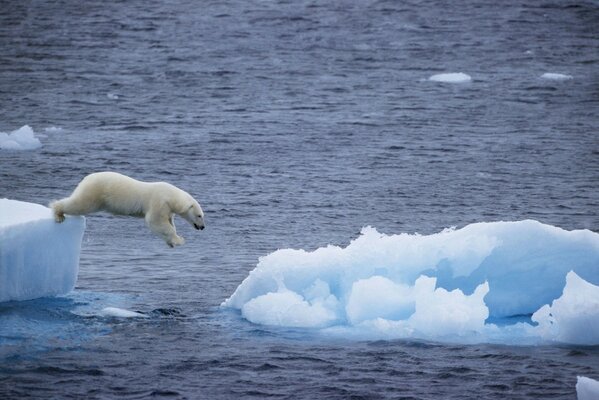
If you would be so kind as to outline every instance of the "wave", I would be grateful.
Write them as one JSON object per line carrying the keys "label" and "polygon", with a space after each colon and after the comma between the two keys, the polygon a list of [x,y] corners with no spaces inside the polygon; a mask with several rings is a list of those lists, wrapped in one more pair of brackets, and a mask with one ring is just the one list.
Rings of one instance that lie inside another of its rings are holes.
{"label": "wave", "polygon": [[599,344],[599,283],[599,234],[586,230],[568,231],[532,220],[515,222],[474,223],[461,229],[448,229],[432,235],[407,234],[385,235],[370,227],[364,228],[361,235],[344,248],[330,245],[313,251],[286,249],[276,251],[260,259],[258,265],[222,305],[240,310],[245,319],[259,324],[317,329],[324,333],[363,338],[416,338],[468,342],[492,342],[511,343],[552,341],[586,344]]}

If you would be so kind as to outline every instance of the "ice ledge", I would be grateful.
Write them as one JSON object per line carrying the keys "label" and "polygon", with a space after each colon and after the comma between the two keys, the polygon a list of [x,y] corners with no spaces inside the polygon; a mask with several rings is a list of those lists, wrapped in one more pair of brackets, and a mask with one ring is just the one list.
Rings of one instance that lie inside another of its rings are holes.
{"label": "ice ledge", "polygon": [[68,217],[62,225],[55,222],[50,209],[38,204],[0,198],[0,302],[15,300],[25,300],[68,293],[74,288],[77,278],[82,237],[85,229],[85,217]]}

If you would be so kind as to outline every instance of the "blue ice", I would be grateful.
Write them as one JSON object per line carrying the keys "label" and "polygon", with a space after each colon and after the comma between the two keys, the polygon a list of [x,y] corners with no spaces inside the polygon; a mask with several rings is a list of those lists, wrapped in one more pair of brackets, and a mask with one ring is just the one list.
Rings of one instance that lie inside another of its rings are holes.
{"label": "blue ice", "polygon": [[256,324],[315,329],[326,334],[363,338],[415,338],[467,342],[533,343],[558,342],[599,345],[599,234],[586,230],[569,231],[532,220],[515,222],[475,223],[460,229],[448,229],[432,235],[407,234],[385,235],[372,228],[363,228],[361,235],[346,247],[328,246],[313,251],[282,249],[260,258],[258,265],[222,305],[239,310],[244,318]]}

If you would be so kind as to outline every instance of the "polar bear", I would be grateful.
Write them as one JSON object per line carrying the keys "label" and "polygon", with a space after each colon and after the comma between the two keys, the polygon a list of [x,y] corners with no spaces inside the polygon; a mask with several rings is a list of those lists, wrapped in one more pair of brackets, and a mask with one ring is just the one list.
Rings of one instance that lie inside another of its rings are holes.
{"label": "polar bear", "polygon": [[205,226],[203,210],[198,202],[186,192],[166,182],[143,182],[115,172],[98,172],[86,176],[78,185],[70,196],[61,200],[55,201],[50,204],[55,220],[60,223],[64,221],[65,214],[82,215],[100,211],[106,211],[116,215],[123,215],[143,217],[151,231],[163,238],[170,247],[184,244],[184,239],[176,233],[174,222],[174,214],[179,215],[198,230],[203,230]]}

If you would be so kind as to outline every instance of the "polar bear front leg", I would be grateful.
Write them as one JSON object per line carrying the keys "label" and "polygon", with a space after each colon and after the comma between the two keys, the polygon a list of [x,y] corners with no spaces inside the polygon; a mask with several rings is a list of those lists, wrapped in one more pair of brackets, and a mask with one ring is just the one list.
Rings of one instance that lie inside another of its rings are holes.
{"label": "polar bear front leg", "polygon": [[183,245],[185,241],[183,237],[177,235],[176,230],[172,221],[173,215],[164,215],[160,213],[148,213],[145,218],[147,224],[151,231],[163,238],[169,247],[174,247],[179,245]]}

